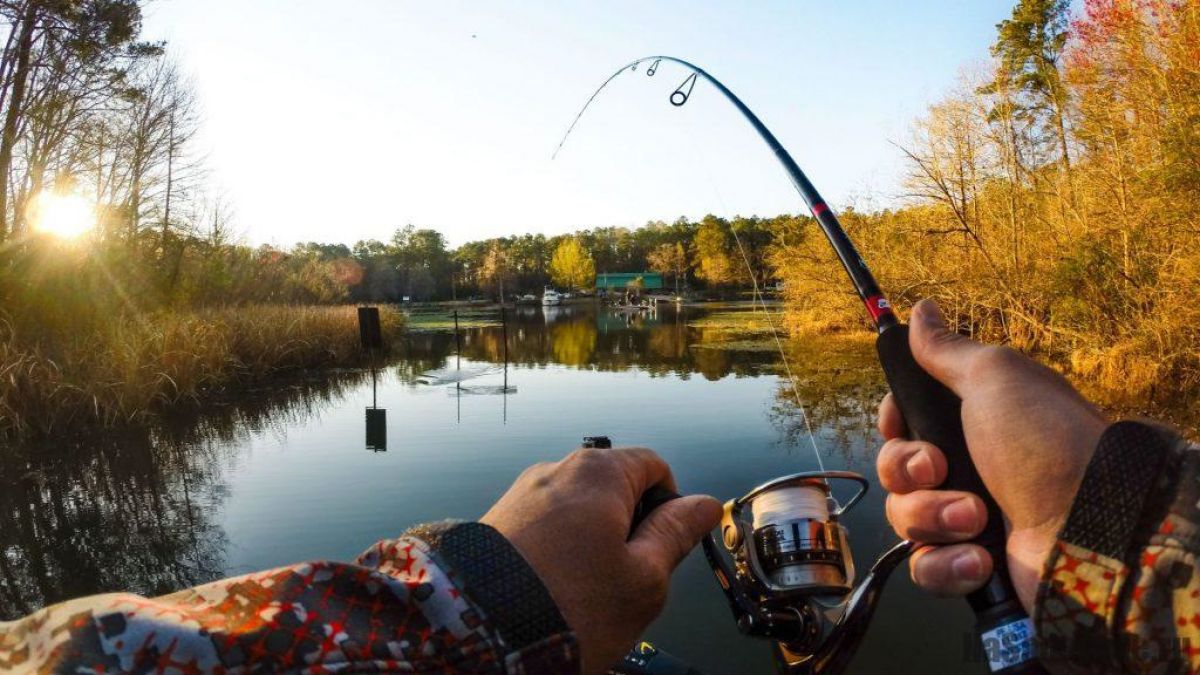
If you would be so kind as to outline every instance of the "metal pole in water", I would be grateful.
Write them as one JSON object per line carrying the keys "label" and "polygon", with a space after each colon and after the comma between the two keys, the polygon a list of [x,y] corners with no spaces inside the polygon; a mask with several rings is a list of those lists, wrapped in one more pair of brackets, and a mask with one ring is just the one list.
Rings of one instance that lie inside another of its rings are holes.
{"label": "metal pole in water", "polygon": [[503,351],[503,360],[504,374],[502,391],[503,405],[503,410],[502,423],[506,425],[507,419],[507,392],[508,388],[507,383],[508,349],[506,311],[502,306],[501,310]]}
{"label": "metal pole in water", "polygon": [[507,390],[507,376],[508,354],[507,327],[506,310],[502,306],[501,311],[502,330],[503,350],[504,383],[503,384],[505,393]]}
{"label": "metal pole in water", "polygon": [[458,313],[455,309],[453,313],[454,323],[454,334],[456,350],[456,370],[460,370],[460,366],[461,344],[459,330]]}

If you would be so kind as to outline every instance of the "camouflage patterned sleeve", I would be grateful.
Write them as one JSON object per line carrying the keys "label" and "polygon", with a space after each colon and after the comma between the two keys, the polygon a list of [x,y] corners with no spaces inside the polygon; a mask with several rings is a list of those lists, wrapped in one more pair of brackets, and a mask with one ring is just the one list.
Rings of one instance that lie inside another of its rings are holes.
{"label": "camouflage patterned sleeve", "polygon": [[356,563],[310,562],[224,580],[153,599],[124,594],[93,596],[50,606],[16,622],[0,623],[0,672],[157,672],[200,673],[302,671],[318,673],[332,671],[448,672],[535,674],[577,672],[579,666],[577,642],[539,579],[512,546],[496,530],[478,523],[446,523],[416,528],[397,539],[381,541],[360,556]]}
{"label": "camouflage patterned sleeve", "polygon": [[1042,577],[1035,609],[1039,655],[1056,672],[1104,673],[1113,672],[1150,673],[1200,672],[1200,577],[1197,573],[1197,553],[1200,549],[1200,452],[1171,431],[1152,424],[1126,421],[1109,426],[1100,441]]}

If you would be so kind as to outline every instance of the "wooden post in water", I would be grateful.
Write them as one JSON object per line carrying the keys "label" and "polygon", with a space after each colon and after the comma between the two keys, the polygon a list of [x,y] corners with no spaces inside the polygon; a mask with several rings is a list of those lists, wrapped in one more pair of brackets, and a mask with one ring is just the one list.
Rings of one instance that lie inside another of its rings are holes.
{"label": "wooden post in water", "polygon": [[362,306],[357,309],[361,348],[370,354],[383,348],[379,307]]}

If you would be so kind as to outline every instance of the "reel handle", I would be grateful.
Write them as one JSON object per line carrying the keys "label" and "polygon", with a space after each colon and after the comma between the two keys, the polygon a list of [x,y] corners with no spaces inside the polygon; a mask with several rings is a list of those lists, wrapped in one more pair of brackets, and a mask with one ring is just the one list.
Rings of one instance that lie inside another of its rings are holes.
{"label": "reel handle", "polygon": [[878,335],[876,344],[878,356],[893,395],[906,423],[911,438],[926,441],[938,447],[947,458],[948,476],[940,488],[971,492],[982,498],[987,510],[987,526],[974,541],[986,549],[993,559],[993,573],[985,586],[966,597],[977,618],[976,629],[983,643],[985,657],[992,672],[1002,672],[1006,675],[1045,672],[1034,656],[1032,623],[1017,597],[1008,573],[1005,548],[1006,534],[1002,513],[981,479],[969,454],[962,424],[961,399],[917,364],[910,348],[908,325],[896,323],[886,328]]}

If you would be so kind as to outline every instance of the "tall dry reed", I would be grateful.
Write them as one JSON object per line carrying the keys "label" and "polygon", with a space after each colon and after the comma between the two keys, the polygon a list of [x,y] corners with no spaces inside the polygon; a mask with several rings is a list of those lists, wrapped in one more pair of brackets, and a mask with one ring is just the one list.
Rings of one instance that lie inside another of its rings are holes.
{"label": "tall dry reed", "polygon": [[[165,310],[148,313],[96,313],[57,322],[55,327],[25,334],[16,328],[18,323],[0,315],[0,436],[16,437],[98,426],[110,426],[144,421],[174,405],[262,384],[281,373],[362,364],[355,307],[248,306],[201,310]],[[380,313],[386,336],[396,336],[403,327],[403,315],[385,307]]]}

